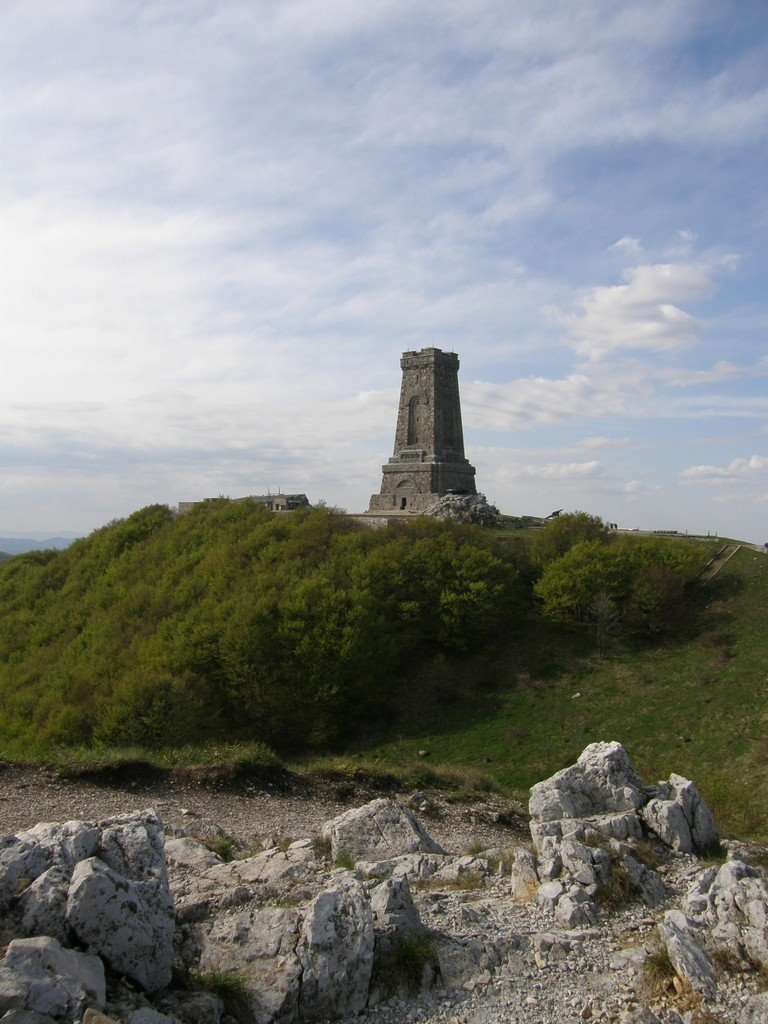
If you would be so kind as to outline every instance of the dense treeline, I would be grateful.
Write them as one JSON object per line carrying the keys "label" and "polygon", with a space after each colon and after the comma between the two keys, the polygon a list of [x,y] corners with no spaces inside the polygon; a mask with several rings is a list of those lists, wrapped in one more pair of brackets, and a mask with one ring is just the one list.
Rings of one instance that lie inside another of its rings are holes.
{"label": "dense treeline", "polygon": [[431,659],[472,653],[511,642],[534,604],[552,617],[589,621],[601,607],[626,626],[652,632],[670,624],[685,586],[700,572],[702,555],[696,547],[680,542],[615,540],[597,519],[578,513],[555,522],[529,545],[510,541],[511,534],[421,519],[377,532],[324,508],[277,517],[256,504],[220,499],[180,517],[166,506],[151,506],[95,532],[64,551],[31,552],[0,565],[0,746],[13,755],[41,752],[55,746],[96,743],[154,745],[190,743],[208,739],[260,739],[284,750],[321,746],[353,735],[364,722],[385,722],[404,693],[419,685],[420,673]]}

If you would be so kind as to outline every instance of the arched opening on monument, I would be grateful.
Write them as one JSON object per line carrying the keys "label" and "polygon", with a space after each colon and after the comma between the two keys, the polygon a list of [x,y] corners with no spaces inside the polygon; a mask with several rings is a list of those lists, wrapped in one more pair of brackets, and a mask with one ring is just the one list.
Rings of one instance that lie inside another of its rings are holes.
{"label": "arched opening on monument", "polygon": [[406,510],[412,505],[416,490],[411,481],[405,480],[401,480],[397,485],[393,497],[393,508],[402,511]]}

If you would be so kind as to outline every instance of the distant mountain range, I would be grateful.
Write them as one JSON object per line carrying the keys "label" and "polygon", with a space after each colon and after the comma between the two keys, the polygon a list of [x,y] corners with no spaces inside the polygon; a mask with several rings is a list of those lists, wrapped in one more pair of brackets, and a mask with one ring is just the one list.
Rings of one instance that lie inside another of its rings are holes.
{"label": "distant mountain range", "polygon": [[0,537],[0,552],[9,555],[14,555],[33,550],[40,550],[53,548],[61,550],[68,547],[79,535],[75,534],[66,533],[49,537],[44,534],[34,534],[30,537],[25,537],[18,535]]}

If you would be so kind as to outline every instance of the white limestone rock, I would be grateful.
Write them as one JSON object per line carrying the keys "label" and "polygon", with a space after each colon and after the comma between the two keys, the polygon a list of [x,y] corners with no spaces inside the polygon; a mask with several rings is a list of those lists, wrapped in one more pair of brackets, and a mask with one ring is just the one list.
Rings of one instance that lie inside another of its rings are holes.
{"label": "white limestone rock", "polygon": [[585,887],[602,886],[607,885],[610,877],[611,857],[607,851],[599,847],[590,847],[578,841],[571,839],[564,839],[560,847],[559,853],[563,869],[574,881]]}
{"label": "white limestone rock", "polygon": [[394,879],[406,877],[410,880],[424,880],[433,878],[436,874],[447,861],[447,855],[414,853],[375,861],[361,860],[356,861],[354,867],[356,872],[364,876],[384,878],[390,876]]}
{"label": "white limestone rock", "polygon": [[706,908],[702,916],[702,923],[708,926],[712,944],[717,948],[736,950],[742,955],[768,966],[768,881],[755,869],[739,859],[732,859],[723,864],[717,872],[706,894]]}
{"label": "white limestone rock", "polygon": [[711,866],[700,872],[691,884],[681,904],[681,908],[686,915],[700,924],[704,921],[709,902],[708,895],[718,871],[717,867]]}
{"label": "white limestone rock", "polygon": [[197,873],[202,873],[213,866],[224,863],[221,857],[204,846],[201,842],[189,837],[181,837],[165,840],[165,853],[167,865],[171,868]]}
{"label": "white limestone rock", "polygon": [[645,905],[651,907],[657,907],[669,897],[670,893],[662,878],[658,872],[647,866],[636,858],[629,849],[624,852],[621,862],[628,874],[640,898]]}
{"label": "white limestone rock", "polygon": [[0,909],[6,908],[17,895],[49,867],[50,861],[47,852],[32,842],[16,836],[5,836],[0,841]]}
{"label": "white limestone rock", "polygon": [[577,762],[532,787],[529,808],[531,816],[535,821],[551,821],[566,818],[585,818],[613,812],[635,812],[646,802],[647,796],[641,780],[632,767],[626,751],[619,742],[602,742],[589,745],[580,756]]}
{"label": "white limestone rock", "polygon": [[465,495],[449,494],[443,496],[423,511],[423,515],[438,519],[487,526],[497,526],[504,520],[497,507],[487,502],[486,496],[482,494],[469,494]]}
{"label": "white limestone rock", "polygon": [[547,911],[554,911],[557,904],[565,892],[565,886],[559,881],[548,881],[541,884],[536,891],[535,898],[537,904]]}
{"label": "white limestone rock", "polygon": [[298,1009],[300,1018],[305,1021],[318,1021],[334,1017],[355,1015],[363,1010],[367,1002],[374,957],[374,933],[372,912],[361,885],[352,874],[345,873],[339,878],[337,887],[320,893],[306,908],[297,950],[302,972]]}
{"label": "white limestone rock", "polygon": [[456,883],[462,878],[477,878],[481,879],[490,873],[488,860],[482,856],[467,855],[462,857],[448,858],[435,874],[433,879],[437,882],[448,883]]}
{"label": "white limestone rock", "polygon": [[709,998],[713,998],[716,992],[717,984],[715,970],[703,948],[703,944],[695,934],[692,922],[679,909],[666,912],[663,922],[659,926],[659,931],[665,944],[674,969],[681,978],[688,980],[694,989]]}
{"label": "white limestone rock", "polygon": [[269,889],[276,889],[286,882],[293,882],[319,871],[323,866],[317,860],[310,840],[302,840],[291,844],[285,851],[275,847],[262,852],[252,857],[215,865],[204,872],[203,877],[220,885],[246,884],[263,886]]}
{"label": "white limestone rock", "polygon": [[243,983],[248,1011],[255,1024],[268,1024],[276,1020],[287,1022],[296,1020],[302,967],[296,952],[303,915],[302,911],[279,908],[265,908],[239,911],[216,919],[202,937],[203,948],[199,963],[201,971],[235,970]]}
{"label": "white limestone rock", "polygon": [[139,882],[126,878],[94,856],[81,862],[74,869],[67,900],[67,923],[82,943],[97,952],[117,971],[129,976],[150,993],[169,984],[172,974],[174,915],[166,883],[164,894],[155,880]]}
{"label": "white limestone rock", "polygon": [[421,934],[424,930],[418,911],[414,903],[407,877],[404,876],[398,879],[388,879],[373,887],[368,895],[374,927],[396,932],[398,936]]}
{"label": "white limestone rock", "polygon": [[96,853],[100,840],[100,828],[92,822],[72,820],[62,823],[39,823],[31,829],[20,834],[19,838],[34,845],[45,852],[48,864],[60,866],[71,871],[78,862]]}
{"label": "white limestone rock", "polygon": [[68,890],[73,869],[57,864],[45,871],[26,889],[19,901],[19,907],[23,913],[22,928],[27,936],[43,935],[55,938],[64,946],[69,944],[69,929],[66,918]]}
{"label": "white limestone rock", "polygon": [[712,813],[692,781],[673,773],[668,781],[659,783],[658,790],[641,810],[642,816],[648,826],[668,846],[681,853],[702,853],[719,846],[720,838]]}
{"label": "white limestone rock", "polygon": [[537,868],[537,861],[533,854],[527,849],[521,848],[516,850],[514,860],[510,874],[510,889],[517,898],[527,902],[531,900],[540,883],[540,878]]}
{"label": "white limestone rock", "polygon": [[416,816],[401,804],[391,799],[382,798],[370,802],[362,807],[353,809],[325,823],[322,830],[323,837],[332,841],[332,858],[336,861],[341,857],[349,857],[354,862],[380,860],[418,852],[444,855],[445,850],[433,840]]}
{"label": "white limestone rock", "polygon": [[[374,933],[372,912],[361,883],[350,872],[336,873],[335,886],[320,893],[303,909],[266,908],[260,910],[250,909],[219,917],[204,931],[200,970],[236,970],[246,989],[250,1013],[257,1024],[273,1021],[312,1021],[356,1014],[366,1006],[373,963]],[[378,899],[382,914],[407,913],[403,888],[399,888],[400,899]]]}
{"label": "white limestone rock", "polygon": [[577,884],[569,887],[558,900],[554,910],[554,921],[560,927],[567,929],[578,928],[596,924],[598,919],[597,909],[594,902],[583,888]]}
{"label": "white limestone rock", "polygon": [[105,819],[99,823],[101,829],[100,842],[95,854],[116,873],[136,882],[153,882],[167,890],[167,871],[162,823],[152,808]]}
{"label": "white limestone rock", "polygon": [[79,1019],[88,1007],[103,1008],[106,996],[104,968],[100,959],[96,956],[62,948],[55,939],[44,936],[12,940],[0,965],[0,1013],[15,1009],[50,1015],[57,1020],[71,1023]]}
{"label": "white limestone rock", "polygon": [[479,976],[490,978],[501,965],[509,954],[509,942],[498,943],[480,933],[475,935],[454,935],[443,933],[438,933],[434,936],[442,984],[448,989],[473,988]]}

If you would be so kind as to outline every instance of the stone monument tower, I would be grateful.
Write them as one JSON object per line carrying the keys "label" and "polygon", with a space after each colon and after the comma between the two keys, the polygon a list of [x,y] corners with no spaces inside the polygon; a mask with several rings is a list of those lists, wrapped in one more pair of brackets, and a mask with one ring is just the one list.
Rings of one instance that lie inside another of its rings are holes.
{"label": "stone monument tower", "polygon": [[383,467],[383,477],[380,493],[371,496],[369,512],[422,511],[446,493],[476,494],[474,467],[465,459],[458,381],[459,358],[455,353],[444,352],[437,348],[425,348],[418,352],[410,351],[403,353],[401,364],[403,374],[393,456]]}

